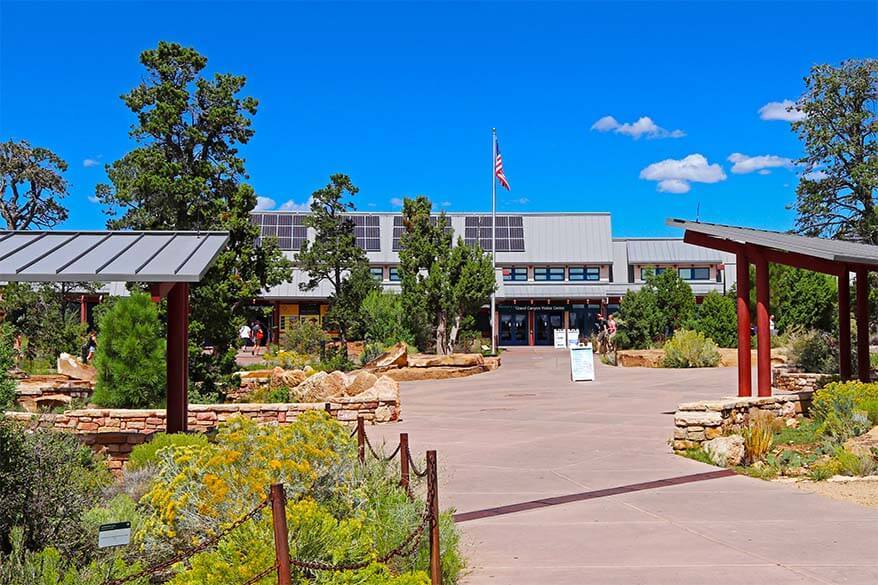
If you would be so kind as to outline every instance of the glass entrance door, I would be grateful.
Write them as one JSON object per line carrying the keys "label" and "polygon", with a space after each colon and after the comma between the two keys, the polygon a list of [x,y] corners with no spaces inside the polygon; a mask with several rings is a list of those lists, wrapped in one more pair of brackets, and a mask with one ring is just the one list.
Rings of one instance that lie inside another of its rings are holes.
{"label": "glass entrance door", "polygon": [[527,313],[523,312],[517,312],[515,313],[501,313],[499,317],[500,318],[499,339],[500,345],[527,345],[528,341],[528,334]]}
{"label": "glass entrance door", "polygon": [[563,328],[563,312],[535,312],[534,317],[534,325],[535,329],[534,336],[534,341],[535,345],[554,345],[554,330]]}

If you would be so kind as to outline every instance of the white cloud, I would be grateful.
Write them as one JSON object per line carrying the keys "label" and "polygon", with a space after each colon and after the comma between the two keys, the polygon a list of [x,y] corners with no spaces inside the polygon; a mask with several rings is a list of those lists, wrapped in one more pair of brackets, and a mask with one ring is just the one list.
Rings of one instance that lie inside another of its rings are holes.
{"label": "white cloud", "polygon": [[791,159],[774,155],[766,155],[750,156],[740,153],[734,153],[728,157],[728,161],[733,163],[731,172],[737,174],[746,174],[758,171],[762,176],[770,173],[770,168],[793,168],[794,163]]}
{"label": "white cloud", "polygon": [[276,201],[268,197],[257,196],[257,201],[254,211],[264,211],[273,209],[276,205]]}
{"label": "white cloud", "polygon": [[88,158],[84,159],[82,163],[84,168],[89,168],[98,166],[102,163],[98,160],[99,156],[98,158]]}
{"label": "white cloud", "polygon": [[719,164],[710,164],[702,154],[691,154],[680,160],[668,159],[649,165],[640,172],[640,179],[658,181],[657,191],[672,193],[687,193],[691,188],[691,182],[714,183],[722,181],[728,178]]}
{"label": "white cloud", "polygon": [[517,199],[512,200],[514,201],[513,202],[518,204],[523,205],[527,204],[529,201],[529,199],[525,197],[521,197]]}
{"label": "white cloud", "polygon": [[759,112],[761,120],[778,120],[790,122],[800,121],[806,117],[805,113],[798,109],[792,100],[784,100],[781,102],[770,102],[760,108]]}
{"label": "white cloud", "polygon": [[292,199],[288,200],[281,205],[279,209],[285,211],[296,211],[301,212],[310,210],[310,206],[313,199],[311,196],[307,201],[303,203],[298,203]]}
{"label": "white cloud", "polygon": [[376,203],[372,202],[368,202],[367,205],[368,207],[373,208],[377,206]]}
{"label": "white cloud", "polygon": [[94,204],[96,204],[100,203],[100,201],[97,196],[92,195],[88,197],[88,201]]}
{"label": "white cloud", "polygon": [[396,197],[390,199],[390,204],[395,207],[402,207],[403,205],[403,199]]}
{"label": "white cloud", "polygon": [[607,115],[601,118],[592,125],[591,130],[595,130],[601,132],[612,132],[629,136],[635,139],[645,136],[650,139],[665,138],[680,138],[686,135],[683,131],[678,129],[670,131],[657,125],[650,117],[645,116],[632,123],[621,123],[612,116]]}
{"label": "white cloud", "polygon": [[443,201],[441,204],[442,207],[451,207],[452,205],[452,203],[451,202],[446,200],[447,201]]}
{"label": "white cloud", "polygon": [[804,174],[801,178],[807,179],[813,181],[821,181],[825,179],[829,176],[826,172],[818,169]]}

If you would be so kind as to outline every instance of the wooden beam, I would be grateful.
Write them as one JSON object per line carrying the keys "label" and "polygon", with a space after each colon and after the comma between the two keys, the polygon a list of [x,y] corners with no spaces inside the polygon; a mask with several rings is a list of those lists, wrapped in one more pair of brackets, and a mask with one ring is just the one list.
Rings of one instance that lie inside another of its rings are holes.
{"label": "wooden beam", "polygon": [[700,233],[687,230],[684,235],[684,242],[695,245],[708,248],[727,252],[729,253],[736,254],[744,248],[743,244],[730,241]]}
{"label": "wooden beam", "polygon": [[856,267],[856,291],[857,295],[856,302],[857,346],[858,377],[861,382],[870,382],[869,327],[868,298],[868,272],[865,268]]}
{"label": "wooden beam", "polygon": [[168,296],[167,351],[167,363],[166,367],[167,379],[166,428],[168,434],[187,431],[188,415],[188,331],[189,309],[189,283],[178,283],[170,289]]}
{"label": "wooden beam", "polygon": [[162,299],[166,298],[170,294],[171,290],[177,283],[156,283],[150,285],[150,292],[153,302],[158,302]]}
{"label": "wooden beam", "polygon": [[750,325],[751,321],[749,299],[750,284],[749,261],[746,252],[742,251],[737,254],[736,259],[737,283],[736,281],[737,300],[738,348],[738,396],[743,397],[752,396],[751,348],[751,336]]}
{"label": "wooden beam", "polygon": [[770,328],[770,316],[769,271],[767,259],[763,254],[757,252],[753,257],[756,270],[757,308],[756,312],[757,320],[757,389],[759,397],[771,396],[772,392],[771,385],[771,364],[770,353],[771,349]]}
{"label": "wooden beam", "polygon": [[839,317],[839,374],[842,380],[850,380],[851,376],[852,357],[851,348],[851,322],[850,299],[850,280],[849,273],[846,268],[843,273],[838,276],[838,295]]}

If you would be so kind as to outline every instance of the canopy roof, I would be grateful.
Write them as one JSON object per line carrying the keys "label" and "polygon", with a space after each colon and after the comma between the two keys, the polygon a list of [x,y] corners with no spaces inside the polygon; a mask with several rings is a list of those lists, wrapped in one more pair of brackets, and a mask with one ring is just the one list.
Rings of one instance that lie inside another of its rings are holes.
{"label": "canopy roof", "polygon": [[814,237],[809,237],[773,231],[708,223],[694,222],[681,219],[668,219],[666,225],[685,229],[688,233],[692,232],[735,243],[759,246],[783,252],[788,252],[839,263],[867,265],[871,268],[878,265],[878,246]]}
{"label": "canopy roof", "polygon": [[155,282],[199,282],[228,242],[228,232],[122,231],[0,231],[0,281],[54,282],[65,281],[111,282],[116,281]]}

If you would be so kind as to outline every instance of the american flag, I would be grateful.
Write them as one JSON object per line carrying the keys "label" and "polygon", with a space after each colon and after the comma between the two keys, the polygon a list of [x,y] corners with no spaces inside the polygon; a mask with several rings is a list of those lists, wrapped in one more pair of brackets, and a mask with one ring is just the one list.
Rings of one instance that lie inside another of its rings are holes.
{"label": "american flag", "polygon": [[504,173],[502,158],[499,146],[499,142],[497,142],[496,147],[495,174],[500,183],[507,191],[512,191]]}

